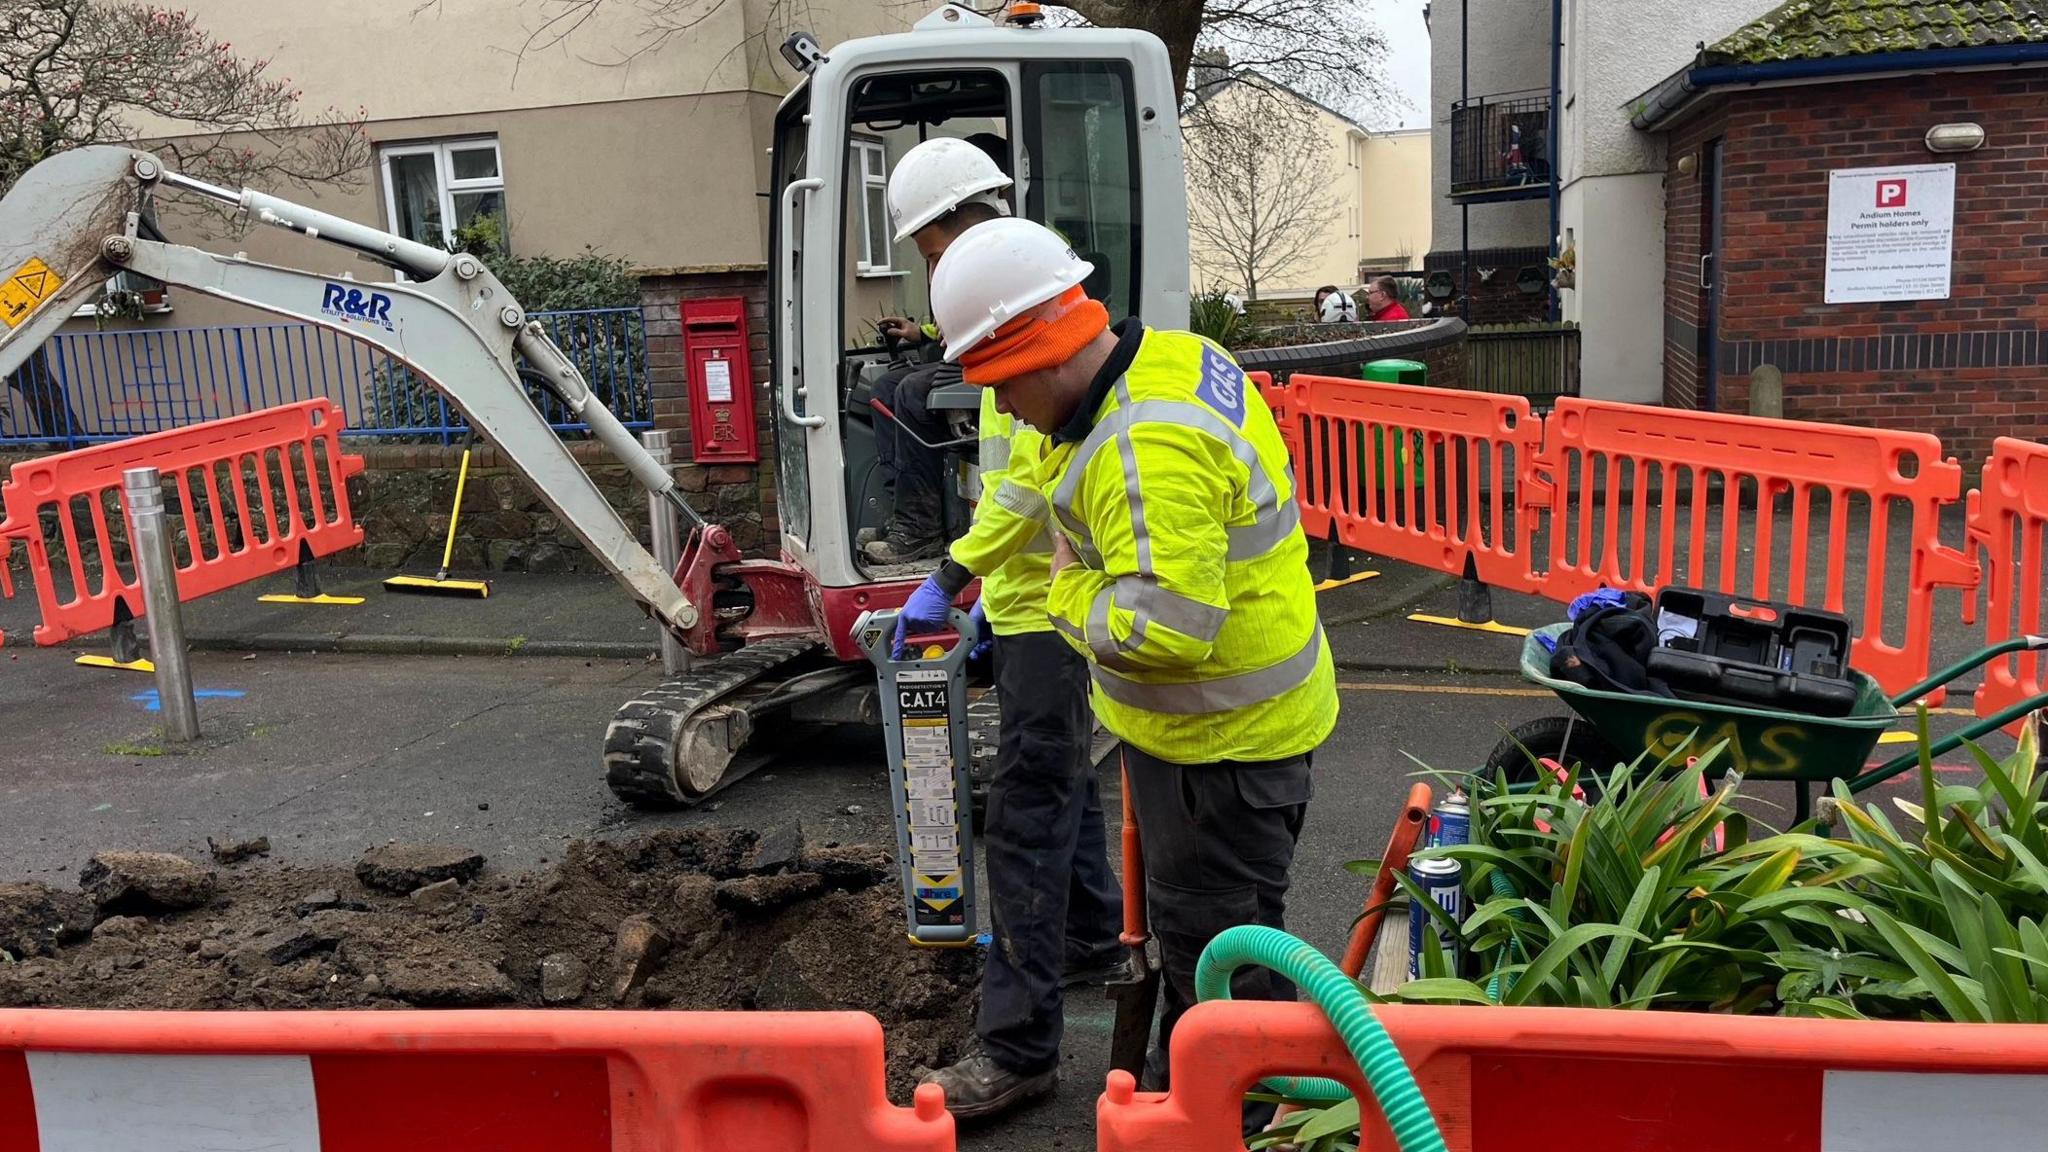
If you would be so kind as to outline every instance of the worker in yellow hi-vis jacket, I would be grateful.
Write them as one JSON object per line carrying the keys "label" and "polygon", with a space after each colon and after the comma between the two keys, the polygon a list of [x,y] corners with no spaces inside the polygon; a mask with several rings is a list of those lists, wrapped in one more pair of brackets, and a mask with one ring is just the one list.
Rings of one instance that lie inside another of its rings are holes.
{"label": "worker in yellow hi-vis jacket", "polygon": [[[1165,1087],[1165,1051],[1174,1023],[1194,1000],[1194,970],[1201,951],[1220,930],[1248,922],[1282,927],[1291,860],[1311,795],[1311,756],[1333,729],[1338,709],[1333,668],[1318,614],[1284,446],[1273,417],[1238,365],[1219,347],[1189,333],[1150,330],[1132,318],[1111,329],[1104,309],[1078,288],[1092,268],[1055,235],[1029,220],[1005,219],[980,224],[955,239],[932,275],[933,312],[967,381],[991,388],[998,410],[1016,416],[1048,437],[1035,481],[1058,526],[1048,607],[1051,623],[1090,664],[1095,714],[1124,742],[1126,774],[1142,842],[1151,924],[1162,946],[1168,995],[1147,1087]],[[1271,975],[1246,969],[1232,989],[1238,998],[1292,997],[1292,989]]]}
{"label": "worker in yellow hi-vis jacket", "polygon": [[[1026,476],[1044,454],[1045,438],[997,410],[991,395],[984,395],[978,426],[982,491],[970,531],[950,546],[946,563],[912,595],[898,621],[899,648],[915,633],[946,628],[947,609],[978,575],[983,581],[974,616],[992,638],[1001,717],[998,760],[990,784],[983,836],[995,939],[984,966],[974,1051],[927,1078],[944,1087],[948,1109],[962,1119],[992,1115],[1049,1092],[1058,1084],[1065,987],[1075,983],[1106,983],[1120,975],[1125,954],[1118,937],[1123,901],[1108,863],[1104,821],[1094,765],[1088,755],[1093,722],[1088,708],[1087,663],[1053,632],[1047,613],[1053,548],[1046,503]],[[891,210],[928,253],[939,253],[976,220],[957,220],[1010,181],[978,150],[941,137],[907,152],[888,188]]]}

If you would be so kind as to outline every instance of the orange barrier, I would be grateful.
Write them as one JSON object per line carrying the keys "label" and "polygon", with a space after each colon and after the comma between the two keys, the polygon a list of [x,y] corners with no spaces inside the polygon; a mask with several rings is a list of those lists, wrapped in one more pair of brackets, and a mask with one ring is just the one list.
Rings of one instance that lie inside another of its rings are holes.
{"label": "orange barrier", "polygon": [[[1452,1152],[1723,1152],[1727,1150],[1913,1152],[1934,1148],[2033,1148],[2048,1129],[2048,1030],[2037,1026],[1789,1019],[1661,1012],[1387,1005],[1374,1008],[1414,1072]],[[1389,1152],[1396,1147],[1353,1061],[1318,1008],[1304,1004],[1210,1002],[1195,1006],[1177,1026],[1171,1042],[1172,1093],[1137,1093],[1128,1073],[1112,1073],[1097,1110],[1099,1152],[1241,1152],[1239,1101],[1258,1078],[1271,1074],[1320,1075],[1343,1081],[1366,1102],[1361,1152]]]}
{"label": "orange barrier", "polygon": [[260,1148],[300,1152],[393,1152],[404,1149],[490,1149],[494,1152],[708,1152],[715,1149],[774,1149],[795,1152],[951,1152],[955,1128],[936,1085],[919,1088],[914,1108],[893,1107],[885,1097],[883,1033],[873,1017],[856,1013],[718,1013],[527,1011],[275,1012],[118,1012],[18,1010],[0,1013],[0,1148],[26,1150]]}
{"label": "orange barrier", "polygon": [[1548,491],[1531,488],[1528,469],[1542,443],[1543,425],[1522,397],[1296,374],[1272,392],[1294,464],[1296,488],[1304,529],[1310,536],[1434,569],[1463,574],[1469,562],[1487,585],[1540,593],[1544,579],[1532,565],[1537,520],[1523,504],[1539,510],[1548,506]]}
{"label": "orange barrier", "polygon": [[[1987,645],[2044,631],[2043,596],[2044,531],[2048,531],[2048,446],[2004,437],[1997,439],[1983,471],[1980,488],[1969,494],[1967,518],[1968,547],[1983,572],[1984,638]],[[1979,717],[1987,717],[2044,691],[2041,663],[2037,654],[2025,653],[2000,659],[1986,666],[1984,683],[1975,696],[1974,707]],[[1964,622],[1975,623],[1976,600],[1964,599]]]}
{"label": "orange barrier", "polygon": [[[0,523],[0,545],[13,538],[26,544],[42,617],[34,641],[46,646],[112,626],[120,603],[131,617],[144,614],[130,553],[121,490],[124,469],[154,465],[172,486],[185,531],[177,546],[179,598],[188,601],[361,544],[364,535],[350,511],[346,482],[364,469],[362,458],[342,453],[343,410],[321,398],[14,464],[10,482],[0,489],[6,516]],[[46,537],[44,518],[55,523],[55,540]]]}
{"label": "orange barrier", "polygon": [[[1964,554],[1939,542],[1939,508],[1960,499],[1961,469],[1929,434],[1666,409],[1569,398],[1559,401],[1546,422],[1544,447],[1536,462],[1536,479],[1552,491],[1544,595],[1562,602],[1602,586],[1652,592],[1672,582],[1760,599],[1799,603],[1860,617],[1851,662],[1894,692],[1925,678],[1930,660],[1934,591],[1941,586],[1972,587],[1977,577]],[[1894,517],[1904,512],[1911,571],[1901,610],[1888,620],[1886,561]],[[1860,613],[1844,603],[1852,566],[1862,569]],[[1865,556],[1848,556],[1851,522],[1862,525],[1868,541]],[[1754,504],[1747,533],[1741,529],[1745,504]],[[1819,577],[1818,603],[1809,588],[1809,573]]]}

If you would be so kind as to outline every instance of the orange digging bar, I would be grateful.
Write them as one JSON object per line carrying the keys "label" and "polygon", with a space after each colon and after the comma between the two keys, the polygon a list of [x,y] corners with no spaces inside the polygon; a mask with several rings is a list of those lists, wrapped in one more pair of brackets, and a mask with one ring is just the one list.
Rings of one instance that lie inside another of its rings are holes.
{"label": "orange digging bar", "polygon": [[1128,774],[1124,771],[1121,790],[1122,816],[1121,841],[1124,875],[1124,924],[1120,942],[1128,947],[1142,949],[1150,942],[1145,889],[1145,873],[1138,827],[1131,799]]}
{"label": "orange digging bar", "polygon": [[1131,795],[1127,769],[1122,776],[1122,831],[1124,922],[1121,940],[1128,950],[1128,977],[1108,990],[1116,1006],[1111,1035],[1111,1066],[1137,1076],[1146,1064],[1162,974],[1150,964],[1146,945],[1149,938],[1142,846]]}
{"label": "orange digging bar", "polygon": [[1395,873],[1407,867],[1410,855],[1421,841],[1426,828],[1433,795],[1428,784],[1417,782],[1412,786],[1404,808],[1397,820],[1365,904],[1365,913],[1354,927],[1340,965],[1345,974],[1355,979],[1359,976],[1376,938],[1387,905],[1396,886]]}

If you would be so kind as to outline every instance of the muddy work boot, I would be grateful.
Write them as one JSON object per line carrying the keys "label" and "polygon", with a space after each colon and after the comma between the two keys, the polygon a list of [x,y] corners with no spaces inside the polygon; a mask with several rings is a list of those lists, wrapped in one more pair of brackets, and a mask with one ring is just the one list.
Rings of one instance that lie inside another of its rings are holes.
{"label": "muddy work boot", "polygon": [[928,494],[907,494],[900,500],[883,537],[863,547],[863,554],[872,562],[887,565],[908,564],[937,557],[943,552],[945,543],[939,524],[939,501],[936,493]]}
{"label": "muddy work boot", "polygon": [[923,1082],[940,1084],[944,1091],[947,1110],[957,1119],[968,1120],[992,1116],[1052,1093],[1058,1082],[1058,1067],[1030,1076],[1006,1070],[985,1053],[976,1053],[926,1077]]}

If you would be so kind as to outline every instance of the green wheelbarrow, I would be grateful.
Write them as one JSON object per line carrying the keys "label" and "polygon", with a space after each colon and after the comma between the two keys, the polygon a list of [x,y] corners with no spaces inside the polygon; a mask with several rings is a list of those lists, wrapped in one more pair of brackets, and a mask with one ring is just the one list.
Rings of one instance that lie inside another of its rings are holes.
{"label": "green wheelbarrow", "polygon": [[[1646,762],[1655,764],[1689,746],[1702,751],[1726,741],[1723,763],[1748,779],[1797,781],[1796,822],[1809,817],[1811,784],[1842,778],[1858,793],[1915,767],[1919,757],[1917,746],[1875,767],[1866,767],[1882,736],[1900,723],[1902,709],[1986,663],[2013,652],[2048,650],[2048,637],[2024,636],[1992,646],[1891,697],[1869,675],[1850,669],[1859,691],[1848,714],[1837,717],[1594,689],[1550,676],[1550,651],[1540,640],[1560,637],[1571,625],[1560,623],[1540,628],[1525,639],[1519,667],[1524,679],[1554,691],[1570,707],[1572,715],[1537,719],[1516,727],[1494,749],[1485,766],[1488,777],[1504,771],[1511,784],[1532,784],[1538,771],[1535,758],[1600,767],[1600,773],[1647,752]],[[2025,700],[1933,742],[1933,754],[1942,755],[2048,706],[2048,693]]]}

